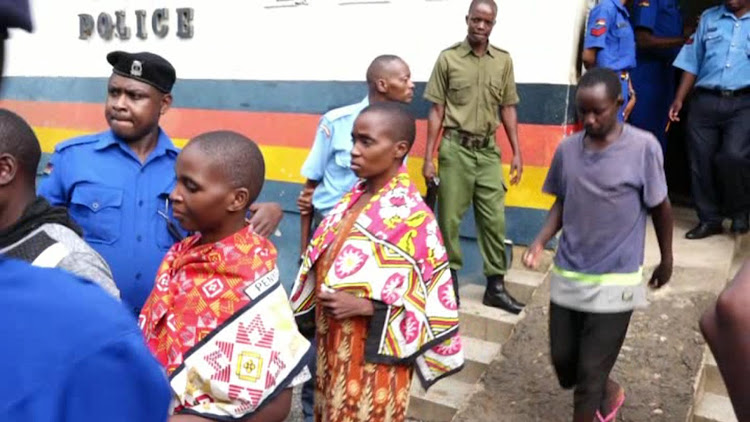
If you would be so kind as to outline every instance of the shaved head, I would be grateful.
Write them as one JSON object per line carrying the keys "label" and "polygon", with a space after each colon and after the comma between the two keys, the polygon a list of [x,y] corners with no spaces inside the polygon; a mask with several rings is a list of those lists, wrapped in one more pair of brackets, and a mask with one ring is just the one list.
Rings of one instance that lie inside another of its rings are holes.
{"label": "shaved head", "polygon": [[248,190],[249,196],[249,203],[253,203],[260,194],[265,178],[265,165],[262,153],[257,144],[243,135],[233,131],[215,131],[202,134],[192,139],[185,148],[199,148],[211,165],[219,166],[224,173],[228,182],[232,184],[232,188],[244,188]]}
{"label": "shaved head", "polygon": [[498,10],[496,2],[493,0],[473,0],[470,4],[469,10],[469,14],[473,11],[475,7],[481,4],[484,4],[490,6],[495,14],[497,14],[497,10]]}
{"label": "shaved head", "polygon": [[366,77],[367,82],[370,86],[380,79],[387,79],[392,71],[390,66],[395,62],[397,62],[405,64],[404,60],[395,55],[380,55],[373,60],[367,70]]}
{"label": "shaved head", "polygon": [[393,141],[406,141],[409,145],[409,150],[415,141],[416,129],[415,119],[413,116],[403,104],[397,102],[385,101],[371,104],[360,112],[360,116],[370,113],[376,113],[383,117],[387,122],[387,133]]}
{"label": "shaved head", "polygon": [[584,74],[579,81],[577,88],[577,90],[580,90],[593,87],[597,85],[602,84],[606,87],[606,91],[609,98],[616,101],[622,94],[622,88],[619,76],[613,71],[611,69],[599,67],[595,67]]}
{"label": "shaved head", "polygon": [[41,155],[41,150],[39,142],[31,127],[18,115],[6,109],[0,109],[0,154],[8,154],[14,157],[18,164],[19,172],[28,178],[33,183],[39,163]]}

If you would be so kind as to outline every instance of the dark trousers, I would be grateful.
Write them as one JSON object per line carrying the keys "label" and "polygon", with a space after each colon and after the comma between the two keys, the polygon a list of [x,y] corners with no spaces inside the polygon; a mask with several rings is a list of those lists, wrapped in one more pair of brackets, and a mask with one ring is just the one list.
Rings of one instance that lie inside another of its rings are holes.
{"label": "dark trousers", "polygon": [[574,406],[577,411],[593,412],[599,410],[604,399],[607,380],[618,356],[626,335],[632,311],[617,313],[592,313],[576,311],[551,303],[549,324],[551,357],[561,387],[567,389],[574,388]]}
{"label": "dark trousers", "polygon": [[[689,111],[687,124],[688,138],[688,150],[690,166],[692,193],[700,222],[712,224],[720,224],[723,218],[719,192],[721,187],[715,171],[715,159],[718,154],[737,159],[750,158],[750,94],[737,97],[726,97],[696,89]],[[746,218],[746,212],[739,215],[730,215],[725,217],[736,218]]]}

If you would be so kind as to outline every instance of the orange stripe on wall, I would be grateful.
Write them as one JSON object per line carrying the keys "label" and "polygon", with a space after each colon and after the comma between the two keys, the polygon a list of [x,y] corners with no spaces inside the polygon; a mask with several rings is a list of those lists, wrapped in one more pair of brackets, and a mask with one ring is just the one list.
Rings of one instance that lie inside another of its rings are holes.
{"label": "orange stripe on wall", "polygon": [[[264,145],[308,148],[312,145],[320,115],[289,113],[271,113],[175,108],[169,111],[162,119],[162,126],[169,135],[175,138],[190,138],[207,131],[220,129],[240,132]],[[46,102],[0,100],[0,106],[14,111],[26,119],[30,125],[40,127],[51,127],[89,131],[101,131],[107,128],[103,115],[104,109],[103,104],[82,103]],[[536,166],[549,166],[559,141],[573,130],[572,126],[521,124],[519,128],[519,136],[525,164]],[[425,150],[426,120],[418,120],[417,125],[417,140],[412,155],[423,155]],[[502,127],[498,131],[498,140],[506,162],[510,160],[510,147]]]}

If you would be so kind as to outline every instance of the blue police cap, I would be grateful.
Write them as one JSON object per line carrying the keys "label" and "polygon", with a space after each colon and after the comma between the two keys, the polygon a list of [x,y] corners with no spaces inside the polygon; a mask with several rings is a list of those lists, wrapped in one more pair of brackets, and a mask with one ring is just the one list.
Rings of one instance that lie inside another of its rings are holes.
{"label": "blue police cap", "polygon": [[176,73],[174,68],[167,60],[160,56],[149,52],[130,53],[122,51],[115,51],[107,54],[107,60],[113,67],[113,72],[119,75],[146,83],[156,88],[163,93],[170,93],[176,79]]}

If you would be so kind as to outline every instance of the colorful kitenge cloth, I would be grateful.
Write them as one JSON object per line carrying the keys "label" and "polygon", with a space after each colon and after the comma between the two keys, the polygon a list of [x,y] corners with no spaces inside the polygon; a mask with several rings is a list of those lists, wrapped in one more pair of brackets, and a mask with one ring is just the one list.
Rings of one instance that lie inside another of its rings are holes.
{"label": "colorful kitenge cloth", "polygon": [[253,413],[288,388],[310,379],[310,372],[307,366],[313,354],[310,343],[299,333],[287,296],[279,280],[276,249],[270,242],[246,228],[216,243],[198,246],[200,235],[189,237],[172,247],[161,264],[153,290],[141,312],[139,323],[151,351],[166,369],[174,396],[173,413],[194,414],[221,420],[231,420]]}
{"label": "colorful kitenge cloth", "polygon": [[[324,422],[405,422],[410,396],[410,389],[414,372],[412,365],[397,365],[366,362],[364,358],[371,318],[366,316],[357,316],[338,320],[329,315],[320,307],[316,307],[315,314],[317,357],[313,414],[315,421]],[[315,275],[317,292],[324,285],[326,276],[339,254],[360,212],[366,204],[358,203],[348,211],[336,231],[337,235],[334,241],[317,261],[312,270]]]}
{"label": "colorful kitenge cloth", "polygon": [[[458,334],[458,311],[446,254],[436,220],[402,166],[399,173],[369,201],[360,214],[324,280],[327,287],[375,301],[375,314],[371,317],[364,357],[368,362],[390,364],[415,364],[422,385],[426,389],[443,377],[461,370],[464,361],[460,338]],[[315,296],[315,279],[309,271],[334,241],[343,217],[364,192],[365,183],[360,181],[334,208],[318,227],[304,256],[302,266],[292,291],[292,305],[298,318],[302,320],[314,318]]]}

